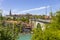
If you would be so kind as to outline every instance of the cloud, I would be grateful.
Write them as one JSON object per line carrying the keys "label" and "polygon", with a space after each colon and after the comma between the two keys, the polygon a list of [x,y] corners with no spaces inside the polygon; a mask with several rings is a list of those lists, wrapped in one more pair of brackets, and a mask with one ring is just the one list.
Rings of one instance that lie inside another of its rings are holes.
{"label": "cloud", "polygon": [[[51,7],[49,6],[42,6],[44,7],[35,8],[27,10],[21,11],[20,11],[17,9],[10,10],[12,11],[12,14],[18,14],[27,12],[39,10],[45,9]],[[9,13],[9,11],[7,10],[2,10],[4,11],[3,14],[4,15],[8,15]]]}
{"label": "cloud", "polygon": [[51,7],[49,6],[45,6],[43,7],[35,8],[27,10],[21,11],[20,10],[21,13],[24,12],[22,13],[27,12],[38,10],[40,10]]}
{"label": "cloud", "polygon": [[4,9],[2,15],[4,16],[9,15],[9,11],[5,10]]}

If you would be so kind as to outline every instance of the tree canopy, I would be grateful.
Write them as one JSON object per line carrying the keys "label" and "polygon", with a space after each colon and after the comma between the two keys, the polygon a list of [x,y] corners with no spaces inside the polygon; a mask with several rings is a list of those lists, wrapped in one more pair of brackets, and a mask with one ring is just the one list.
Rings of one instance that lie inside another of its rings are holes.
{"label": "tree canopy", "polygon": [[47,24],[49,25],[45,27],[47,27],[44,31],[40,31],[40,29],[38,30],[39,29],[36,30],[35,28],[35,31],[32,37],[32,40],[60,40],[60,11],[57,11],[53,17],[52,18],[50,24]]}

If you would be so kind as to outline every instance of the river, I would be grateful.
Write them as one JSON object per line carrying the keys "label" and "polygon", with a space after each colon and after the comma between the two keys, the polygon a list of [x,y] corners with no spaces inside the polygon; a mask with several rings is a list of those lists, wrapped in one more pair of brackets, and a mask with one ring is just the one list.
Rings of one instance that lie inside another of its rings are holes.
{"label": "river", "polygon": [[18,40],[31,40],[32,34],[20,34]]}

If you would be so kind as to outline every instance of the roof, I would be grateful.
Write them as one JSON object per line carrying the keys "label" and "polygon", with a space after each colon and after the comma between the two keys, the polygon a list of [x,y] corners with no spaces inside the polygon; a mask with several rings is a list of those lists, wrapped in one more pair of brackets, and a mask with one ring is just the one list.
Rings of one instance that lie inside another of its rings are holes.
{"label": "roof", "polygon": [[22,25],[26,25],[25,28],[32,28],[32,24],[27,23],[23,22],[22,21]]}
{"label": "roof", "polygon": [[10,23],[20,23],[20,21],[16,21],[10,20],[9,21],[5,21],[5,22]]}

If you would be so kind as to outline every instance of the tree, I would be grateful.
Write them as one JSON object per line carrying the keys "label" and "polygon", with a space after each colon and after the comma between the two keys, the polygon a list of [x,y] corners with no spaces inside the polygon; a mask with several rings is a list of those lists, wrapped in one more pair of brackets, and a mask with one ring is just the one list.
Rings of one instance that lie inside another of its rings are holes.
{"label": "tree", "polygon": [[29,19],[27,18],[22,17],[20,20],[23,22],[25,22],[29,23]]}
{"label": "tree", "polygon": [[41,26],[38,22],[37,27],[38,28],[34,29],[33,33],[32,40],[42,40],[43,39],[42,36],[43,38],[42,34],[43,35],[41,27]]}
{"label": "tree", "polygon": [[38,29],[42,30],[41,26],[38,22],[37,27]]}
{"label": "tree", "polygon": [[17,29],[16,24],[12,24],[14,25],[14,28],[11,28],[11,25],[9,26],[4,27],[0,25],[0,40],[16,40],[19,32],[18,31],[18,27]]}
{"label": "tree", "polygon": [[35,31],[33,35],[32,40],[60,40],[60,11],[57,11],[56,14],[52,19],[50,23],[44,31],[40,31],[40,29],[38,30],[35,29]]}
{"label": "tree", "polygon": [[60,31],[60,11],[58,11],[54,14],[57,14],[52,18],[51,23],[50,25],[49,23],[49,27],[45,30],[44,34],[45,32],[45,39],[48,40],[60,40],[59,36],[60,38],[60,33],[59,35]]}

